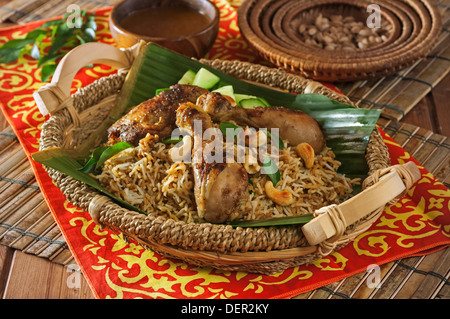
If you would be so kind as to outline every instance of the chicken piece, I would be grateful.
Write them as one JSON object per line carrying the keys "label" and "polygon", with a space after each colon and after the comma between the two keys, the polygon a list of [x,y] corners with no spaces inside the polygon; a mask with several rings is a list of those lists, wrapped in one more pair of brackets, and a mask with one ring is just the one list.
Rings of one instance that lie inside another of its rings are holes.
{"label": "chicken piece", "polygon": [[170,136],[175,127],[176,111],[180,103],[189,102],[195,102],[199,96],[208,92],[207,90],[197,86],[176,84],[171,86],[169,90],[163,91],[158,95],[144,102],[133,108],[126,114],[112,125],[108,130],[108,145],[112,145],[120,141],[124,141],[136,146],[140,139],[144,138],[148,133],[152,135],[158,135],[159,139],[164,139]]}
{"label": "chicken piece", "polygon": [[218,93],[208,93],[199,97],[197,104],[211,116],[214,121],[224,122],[232,120],[241,125],[246,125],[257,128],[266,128],[269,130],[273,128],[278,128],[280,136],[283,140],[287,140],[292,145],[297,145],[305,142],[311,145],[317,154],[323,149],[325,142],[325,138],[318,122],[313,118],[307,114],[301,111],[288,109],[283,107],[259,107],[252,109],[246,109],[239,107],[232,106],[227,98]]}
{"label": "chicken piece", "polygon": [[[180,106],[177,111],[177,116],[176,123],[179,128],[188,132],[192,135],[194,140],[192,158],[192,162],[195,186],[194,187],[194,194],[198,210],[199,216],[207,221],[214,223],[222,223],[240,217],[242,210],[238,209],[248,196],[248,178],[247,173],[242,165],[237,163],[210,163],[206,161],[203,155],[203,150],[207,148],[209,144],[214,142],[210,139],[203,139],[203,134],[206,129],[212,128],[212,122],[210,117],[207,113],[197,106],[191,103],[180,104]],[[201,130],[197,128],[201,122]]]}
{"label": "chicken piece", "polygon": [[215,170],[206,177],[208,181],[214,180],[206,185],[207,192],[205,193],[206,197],[205,212],[204,219],[214,223],[221,223],[243,217],[245,212],[242,208],[243,203],[247,200],[249,192],[248,189],[248,176],[242,164],[234,163],[228,164],[216,164],[220,168]]}

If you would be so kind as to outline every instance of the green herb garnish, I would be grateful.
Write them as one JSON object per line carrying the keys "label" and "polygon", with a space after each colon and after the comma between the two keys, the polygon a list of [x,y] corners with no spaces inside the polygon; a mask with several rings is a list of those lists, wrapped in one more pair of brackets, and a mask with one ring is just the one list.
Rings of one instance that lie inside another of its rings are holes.
{"label": "green herb garnish", "polygon": [[[279,146],[278,146],[280,150],[284,149],[285,145],[284,147],[284,143],[283,141],[279,136],[275,135],[274,137],[278,139],[279,143]],[[261,129],[270,139],[272,139],[273,135],[269,130],[265,129]]]}
{"label": "green herb garnish", "polygon": [[267,174],[268,176],[271,180],[274,186],[279,182],[281,178],[281,174],[277,165],[271,158],[267,156],[263,161],[262,172],[263,173]]}
{"label": "green herb garnish", "polygon": [[161,89],[157,89],[155,92],[155,95],[158,95],[162,92],[168,90],[170,90],[170,88],[159,88]]}
{"label": "green herb garnish", "polygon": [[182,141],[183,141],[183,137],[179,136],[181,137],[170,137],[163,140],[161,142],[165,144],[176,144]]}
{"label": "green herb garnish", "polygon": [[219,124],[219,127],[222,132],[225,136],[229,136],[229,135],[231,131],[233,135],[230,137],[234,137],[233,138],[239,135],[239,134],[243,129],[240,127],[228,122],[223,122]]}
{"label": "green herb garnish", "polygon": [[[16,61],[22,53],[29,53],[32,58],[38,60],[38,67],[42,67],[41,72],[41,81],[46,83],[56,70],[57,65],[56,61],[72,49],[81,44],[94,41],[97,26],[94,17],[94,13],[89,14],[82,10],[79,12],[71,12],[64,15],[61,19],[51,20],[46,22],[41,26],[29,32],[24,39],[16,39],[6,42],[0,49],[0,63],[8,63]],[[42,42],[45,37],[49,37],[52,44],[47,52],[43,51]]]}
{"label": "green herb garnish", "polygon": [[79,154],[75,151],[58,148],[51,148],[45,150],[36,152],[32,154],[32,158],[37,162],[63,173],[96,189],[97,190],[108,196],[124,207],[144,214],[148,214],[127,202],[115,196],[102,186],[96,178],[82,171],[82,166],[75,158],[79,158]]}
{"label": "green herb garnish", "polygon": [[99,147],[93,151],[91,156],[87,163],[79,170],[85,173],[92,173],[96,174],[99,173],[99,169],[104,165],[105,161],[120,152],[133,146],[125,142],[119,142],[114,145],[107,147],[105,146]]}
{"label": "green herb garnish", "polygon": [[[277,165],[270,157],[266,157],[263,162],[262,171],[263,173],[267,174],[273,183],[274,187],[281,179],[281,174]],[[231,123],[227,122],[223,122],[219,124],[220,129],[224,135],[229,134],[229,129],[233,129],[233,136],[231,137],[236,137],[243,129]],[[284,144],[280,137],[277,138],[280,140],[280,146],[279,144],[280,149],[284,148]],[[263,130],[267,135],[270,139],[272,136],[267,130]]]}

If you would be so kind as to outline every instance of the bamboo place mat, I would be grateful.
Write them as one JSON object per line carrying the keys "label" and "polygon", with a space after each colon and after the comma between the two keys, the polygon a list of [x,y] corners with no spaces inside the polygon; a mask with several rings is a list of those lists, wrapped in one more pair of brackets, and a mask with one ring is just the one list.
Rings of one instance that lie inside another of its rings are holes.
{"label": "bamboo place mat", "polygon": [[[67,265],[74,259],[40,192],[29,162],[11,128],[9,127],[0,133],[0,208],[0,244],[48,259],[58,264]],[[296,298],[310,298],[314,299],[335,298],[379,299],[394,298],[431,298],[446,299],[450,298],[449,281],[450,271],[450,247],[429,255],[406,258],[381,265],[381,275],[382,281],[378,287],[367,287],[369,272],[364,272],[300,295]],[[414,126],[381,119],[379,125],[399,142],[403,148],[421,160],[425,168],[444,182],[446,186],[450,186],[450,146],[448,138]]]}
{"label": "bamboo place mat", "polygon": [[55,222],[49,209],[41,193],[33,171],[28,160],[10,126],[0,133],[0,188],[0,244],[28,253],[45,258],[60,264],[67,264],[73,259],[59,228]]}
{"label": "bamboo place mat", "polygon": [[429,54],[424,58],[419,60],[411,66],[393,75],[373,80],[360,81],[337,85],[341,91],[353,101],[357,106],[365,108],[379,108],[383,109],[382,116],[386,118],[400,120],[448,74],[450,67],[450,0],[435,1],[441,13],[443,26],[441,34],[436,44]]}
{"label": "bamboo place mat", "polygon": [[417,126],[396,121],[380,118],[377,124],[399,144],[406,151],[428,170],[448,188],[450,188],[450,137],[443,136]]}

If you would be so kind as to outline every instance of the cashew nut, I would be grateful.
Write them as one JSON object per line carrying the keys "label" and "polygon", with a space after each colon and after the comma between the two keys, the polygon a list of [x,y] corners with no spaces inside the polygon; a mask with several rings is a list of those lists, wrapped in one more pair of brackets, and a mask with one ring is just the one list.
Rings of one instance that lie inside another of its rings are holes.
{"label": "cashew nut", "polygon": [[264,132],[260,130],[256,131],[255,129],[251,128],[245,128],[244,132],[248,137],[248,143],[246,140],[246,145],[247,145],[251,147],[259,147],[263,145],[267,144],[267,136]]}
{"label": "cashew nut", "polygon": [[261,168],[259,164],[258,163],[257,159],[249,154],[248,153],[245,157],[245,161],[243,165],[248,174],[254,174],[258,172]]}
{"label": "cashew nut", "polygon": [[271,181],[267,181],[265,185],[265,190],[266,194],[272,201],[281,206],[287,206],[295,202],[293,195],[288,191],[283,191],[276,189]]}
{"label": "cashew nut", "polygon": [[173,162],[181,162],[190,161],[191,158],[192,140],[191,136],[187,135],[183,137],[182,144],[183,145],[179,145],[181,142],[176,144],[174,147],[169,150],[169,154]]}
{"label": "cashew nut", "polygon": [[267,139],[268,141],[267,134],[263,131],[259,130],[256,134],[257,134],[257,146],[259,147],[263,145],[267,144]]}
{"label": "cashew nut", "polygon": [[314,161],[315,154],[314,150],[310,144],[306,143],[299,143],[295,149],[297,154],[304,160],[306,169],[307,168],[312,168]]}

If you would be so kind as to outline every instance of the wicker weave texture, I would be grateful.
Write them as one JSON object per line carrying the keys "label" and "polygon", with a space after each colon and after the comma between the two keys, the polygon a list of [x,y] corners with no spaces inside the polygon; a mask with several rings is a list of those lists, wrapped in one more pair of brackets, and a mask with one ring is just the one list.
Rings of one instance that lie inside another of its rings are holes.
{"label": "wicker weave texture", "polygon": [[[375,1],[363,0],[320,0],[316,1],[262,0],[246,0],[239,9],[239,27],[244,38],[266,59],[274,64],[311,79],[336,82],[341,81],[351,81],[376,78],[392,74],[409,66],[429,52],[438,39],[442,26],[441,17],[434,3],[428,0],[403,0],[397,1],[379,0]],[[326,16],[336,15],[353,16],[360,21],[366,21],[366,8],[372,4],[378,4],[381,9],[381,18],[387,20],[393,31],[386,42],[368,49],[352,51],[318,49],[304,42],[299,31],[292,29],[300,22],[311,20],[320,13]]]}

